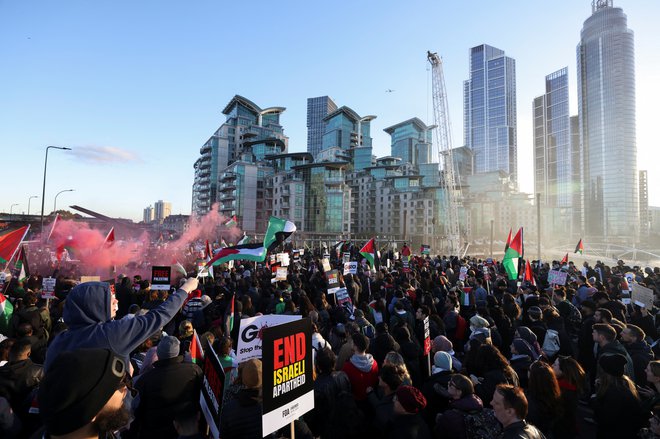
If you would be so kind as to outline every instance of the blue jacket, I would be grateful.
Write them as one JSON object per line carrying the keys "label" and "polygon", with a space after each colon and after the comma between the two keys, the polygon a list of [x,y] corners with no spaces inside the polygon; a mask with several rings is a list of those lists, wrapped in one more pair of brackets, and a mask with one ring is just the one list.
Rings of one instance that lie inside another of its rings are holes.
{"label": "blue jacket", "polygon": [[64,306],[63,315],[64,322],[68,325],[68,330],[55,337],[47,351],[44,369],[47,371],[54,360],[60,353],[83,348],[103,348],[110,349],[125,360],[129,365],[129,354],[150,336],[161,328],[173,318],[179,310],[187,297],[186,291],[179,289],[164,302],[144,315],[129,319],[111,320],[111,296],[108,283],[102,282],[87,282],[74,287],[68,295]]}

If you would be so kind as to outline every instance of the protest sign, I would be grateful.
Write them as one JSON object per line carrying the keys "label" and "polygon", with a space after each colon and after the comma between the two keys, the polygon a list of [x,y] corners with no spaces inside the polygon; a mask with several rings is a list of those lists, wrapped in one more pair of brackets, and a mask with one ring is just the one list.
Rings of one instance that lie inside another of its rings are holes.
{"label": "protest sign", "polygon": [[423,321],[424,337],[424,355],[428,355],[430,353],[431,349],[430,327],[430,321],[428,316],[426,317],[425,317]]}
{"label": "protest sign", "polygon": [[236,349],[237,359],[239,363],[243,362],[249,359],[262,357],[262,349],[263,329],[301,319],[301,316],[268,314],[268,315],[257,316],[240,320],[240,326]]}
{"label": "protest sign", "polygon": [[305,252],[304,248],[302,249],[297,250],[299,251],[299,255],[301,256],[304,256]]}
{"label": "protest sign", "polygon": [[635,283],[631,283],[634,303],[639,306],[644,307],[649,310],[653,307],[654,301],[654,292],[650,289]]}
{"label": "protest sign", "polygon": [[299,262],[300,260],[300,255],[299,250],[295,249],[294,249],[292,253],[293,253],[293,261],[295,262]]}
{"label": "protest sign", "polygon": [[205,352],[202,366],[203,374],[203,380],[202,391],[200,397],[200,405],[211,434],[214,439],[220,438],[220,416],[223,397],[225,378],[225,373],[219,359],[213,349],[209,349]]}
{"label": "protest sign", "polygon": [[357,269],[358,263],[356,262],[345,262],[344,265],[344,270],[343,275],[350,274],[357,274]]}
{"label": "protest sign", "polygon": [[464,266],[463,266],[460,267],[459,280],[461,281],[465,281],[466,277],[467,279],[468,267]]}
{"label": "protest sign", "polygon": [[312,372],[312,362],[311,323],[310,319],[306,318],[301,320],[263,329],[263,356],[262,360],[263,378],[263,403],[262,432],[264,436],[268,435],[289,424],[314,408],[314,386]]}
{"label": "protest sign", "polygon": [[81,276],[80,281],[81,283],[90,282],[97,282],[101,280],[100,277],[101,276]]}
{"label": "protest sign", "polygon": [[338,270],[331,270],[331,271],[327,273],[328,286],[333,287],[339,284]]}
{"label": "protest sign", "polygon": [[551,285],[565,285],[567,278],[567,272],[562,271],[558,270],[550,270],[548,273],[548,283]]}
{"label": "protest sign", "polygon": [[344,252],[343,255],[343,262],[346,263],[350,261],[350,253],[348,252]]}
{"label": "protest sign", "polygon": [[202,278],[203,277],[208,277],[211,270],[213,270],[213,266],[209,267],[208,271],[205,269],[206,261],[203,259],[197,259],[196,262],[198,277]]}
{"label": "protest sign", "polygon": [[330,263],[328,258],[324,257],[322,261],[323,269],[325,272],[329,272],[331,269]]}
{"label": "protest sign", "polygon": [[56,297],[54,294],[56,282],[56,278],[49,277],[47,278],[43,278],[42,283],[42,293],[41,295],[42,299],[52,299]]}
{"label": "protest sign", "polygon": [[406,258],[402,258],[402,271],[408,273],[406,272],[410,272],[411,270],[409,267],[409,260]]}
{"label": "protest sign", "polygon": [[290,263],[289,253],[278,253],[277,256],[277,261],[279,261],[280,262],[282,267],[288,267]]}
{"label": "protest sign", "polygon": [[351,301],[350,297],[346,288],[339,288],[334,291],[334,292],[336,296],[337,303],[338,305],[342,305],[347,302],[351,303]]}
{"label": "protest sign", "polygon": [[152,266],[152,271],[151,290],[170,290],[171,266]]}
{"label": "protest sign", "polygon": [[280,280],[286,280],[287,278],[288,272],[288,268],[286,267],[277,267],[275,279],[279,281]]}

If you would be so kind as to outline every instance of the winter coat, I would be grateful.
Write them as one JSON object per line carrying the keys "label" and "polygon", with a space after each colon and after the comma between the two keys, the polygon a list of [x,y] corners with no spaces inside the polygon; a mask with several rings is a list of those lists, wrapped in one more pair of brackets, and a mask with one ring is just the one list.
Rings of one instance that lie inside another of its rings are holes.
{"label": "winter coat", "polygon": [[198,365],[190,363],[184,363],[182,355],[167,359],[161,359],[154,363],[154,368],[140,377],[135,386],[140,396],[139,404],[135,411],[137,438],[159,438],[176,437],[176,432],[171,421],[183,404],[198,400],[202,385],[203,373]]}
{"label": "winter coat", "polygon": [[387,395],[378,396],[376,390],[368,394],[368,400],[374,412],[373,421],[375,429],[379,434],[385,434],[388,422],[394,415],[393,408],[394,410],[394,399],[395,394],[394,392]]}
{"label": "winter coat", "polygon": [[43,378],[44,373],[41,365],[35,364],[29,359],[27,359],[5,364],[0,369],[0,397],[4,397],[8,400],[15,412],[22,414],[26,399],[33,389],[36,388]]}
{"label": "winter coat", "polygon": [[537,428],[523,420],[505,427],[500,438],[501,439],[545,439],[545,437]]}
{"label": "winter coat", "polygon": [[389,426],[387,438],[396,439],[429,439],[432,437],[428,426],[419,414],[408,414],[404,415],[398,415],[392,419]]}
{"label": "winter coat", "polygon": [[353,394],[356,401],[363,401],[367,399],[366,390],[370,387],[374,388],[379,384],[378,369],[378,365],[370,354],[355,354],[344,364],[343,371],[347,374],[350,381]]}
{"label": "winter coat", "polygon": [[640,341],[628,344],[623,344],[633,363],[635,378],[635,383],[640,386],[646,385],[647,383],[645,370],[649,362],[654,359],[654,355],[650,347],[645,340]]}
{"label": "winter coat", "polygon": [[634,438],[639,428],[643,425],[645,421],[639,400],[634,395],[628,391],[622,391],[613,387],[606,391],[602,397],[597,397],[594,402],[594,419],[597,424],[597,439],[609,439]]}
{"label": "winter coat", "polygon": [[475,392],[486,406],[490,408],[490,401],[492,400],[497,384],[507,384],[518,385],[519,383],[518,377],[513,369],[509,370],[514,373],[512,376],[499,369],[495,369],[485,372],[483,375],[483,380],[475,386]]}
{"label": "winter coat", "polygon": [[472,412],[478,412],[483,409],[483,404],[477,395],[471,394],[450,402],[448,410],[437,418],[436,428],[435,426],[436,437],[442,439],[467,439],[465,427],[465,415]]}
{"label": "winter coat", "polygon": [[262,404],[257,398],[260,389],[241,389],[235,398],[230,401],[223,407],[221,415],[221,430],[223,439],[262,439]]}
{"label": "winter coat", "polygon": [[510,359],[510,364],[513,369],[516,373],[519,379],[520,387],[527,388],[528,382],[528,372],[530,367],[532,363],[532,359],[527,355],[515,355]]}
{"label": "winter coat", "polygon": [[[622,355],[627,358],[627,363],[625,367],[625,373],[631,380],[635,381],[635,371],[634,367],[633,362],[630,356],[623,345],[619,341],[615,340],[598,349],[598,359],[603,356],[618,354]],[[599,365],[598,367],[598,374],[602,373]]]}
{"label": "winter coat", "polygon": [[87,282],[74,287],[70,292],[64,306],[63,319],[68,326],[68,330],[58,335],[52,342],[48,349],[44,369],[47,371],[55,358],[62,352],[85,348],[104,348],[109,349],[123,358],[127,365],[130,353],[138,347],[146,339],[165,325],[174,317],[187,297],[187,293],[181,289],[170,295],[165,302],[143,315],[129,319],[111,320],[111,296],[107,282]]}
{"label": "winter coat", "polygon": [[393,337],[388,333],[384,333],[376,336],[369,346],[369,351],[373,356],[377,363],[382,366],[384,359],[388,352],[393,351],[399,351],[400,347]]}
{"label": "winter coat", "polygon": [[562,379],[558,379],[559,386],[561,391],[561,395],[563,411],[562,417],[558,419],[555,431],[557,438],[573,438],[578,434],[577,425],[577,415],[579,395],[578,392],[577,387]]}

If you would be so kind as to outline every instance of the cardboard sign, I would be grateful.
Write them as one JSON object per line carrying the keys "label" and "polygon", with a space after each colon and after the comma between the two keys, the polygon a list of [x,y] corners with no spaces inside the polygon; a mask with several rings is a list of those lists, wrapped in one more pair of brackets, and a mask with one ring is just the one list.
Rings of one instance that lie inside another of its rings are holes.
{"label": "cardboard sign", "polygon": [[406,258],[402,258],[402,271],[405,272],[410,272],[411,270],[409,266],[409,260]]}
{"label": "cardboard sign", "polygon": [[152,271],[151,290],[170,290],[171,274],[171,266],[152,266]]}
{"label": "cardboard sign", "polygon": [[100,277],[101,276],[81,276],[80,281],[81,283],[90,282],[97,282],[101,280]]}
{"label": "cardboard sign", "polygon": [[330,265],[329,258],[325,257],[324,257],[322,261],[324,271],[327,272],[331,271],[331,267]]}
{"label": "cardboard sign", "polygon": [[423,255],[429,255],[430,253],[430,245],[428,245],[422,244],[421,246],[420,253]]}
{"label": "cardboard sign", "polygon": [[648,310],[652,309],[654,302],[654,292],[650,289],[635,283],[631,283],[632,291],[632,298],[635,304],[639,306],[644,307]]}
{"label": "cardboard sign", "polygon": [[304,248],[302,249],[297,250],[299,251],[299,255],[301,256],[304,256],[305,252]]}
{"label": "cardboard sign", "polygon": [[297,250],[293,250],[293,261],[295,262],[299,262],[300,260],[300,255],[299,250],[295,249]]}
{"label": "cardboard sign", "polygon": [[338,270],[332,270],[327,273],[328,286],[332,287],[340,285],[339,284]]}
{"label": "cardboard sign", "polygon": [[338,305],[342,305],[347,302],[351,303],[352,302],[346,288],[339,288],[335,291],[337,303]]}
{"label": "cardboard sign", "polygon": [[431,349],[430,327],[430,321],[428,316],[423,320],[424,336],[424,355],[428,355],[430,353]]}
{"label": "cardboard sign", "polygon": [[205,268],[206,261],[202,259],[197,259],[196,262],[198,277],[209,277],[209,272],[213,269],[212,265],[207,271]]}
{"label": "cardboard sign", "polygon": [[302,319],[302,316],[283,315],[269,314],[240,320],[240,327],[236,350],[237,356],[237,361],[240,363],[252,358],[257,358],[261,359],[262,355],[262,349],[263,329]]}
{"label": "cardboard sign", "polygon": [[51,277],[43,278],[42,282],[42,286],[41,299],[53,299],[56,297],[54,293],[56,284],[56,279]]}
{"label": "cardboard sign", "polygon": [[350,253],[348,252],[344,252],[343,255],[343,262],[345,263],[350,262]]}
{"label": "cardboard sign", "polygon": [[566,283],[568,273],[563,271],[557,270],[550,270],[548,273],[548,283],[551,285],[565,285]]}
{"label": "cardboard sign", "polygon": [[277,256],[277,261],[279,261],[280,262],[282,267],[288,267],[290,262],[289,254],[287,253],[278,253]]}
{"label": "cardboard sign", "polygon": [[263,356],[262,360],[263,376],[263,401],[262,434],[266,436],[289,424],[314,408],[314,393],[311,332],[311,320],[307,318],[273,327],[264,328],[263,333]]}
{"label": "cardboard sign", "polygon": [[225,378],[224,370],[217,355],[212,348],[204,353],[204,360],[202,365],[203,375],[203,382],[202,391],[200,397],[200,405],[205,418],[210,430],[211,434],[214,439],[219,439],[220,435],[220,415],[222,406]]}
{"label": "cardboard sign", "polygon": [[460,269],[459,279],[460,281],[464,281],[467,277],[468,269],[468,267],[462,266]]}
{"label": "cardboard sign", "polygon": [[343,275],[350,274],[357,274],[357,270],[358,264],[357,262],[345,262],[344,265],[344,270]]}
{"label": "cardboard sign", "polygon": [[277,267],[276,273],[276,277],[275,278],[277,281],[282,280],[286,280],[288,275],[288,268],[286,267]]}

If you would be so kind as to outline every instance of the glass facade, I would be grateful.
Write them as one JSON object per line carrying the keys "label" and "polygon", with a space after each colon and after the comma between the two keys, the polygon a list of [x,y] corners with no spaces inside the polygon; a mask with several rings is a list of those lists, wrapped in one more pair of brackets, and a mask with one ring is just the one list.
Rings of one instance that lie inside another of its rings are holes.
{"label": "glass facade", "polygon": [[391,136],[391,155],[400,158],[402,163],[409,163],[414,165],[432,163],[435,159],[431,157],[432,143],[432,132],[419,118],[414,118],[384,129],[385,132]]}
{"label": "glass facade", "polygon": [[611,1],[599,1],[592,6],[593,14],[585,21],[581,33],[581,40],[577,47],[578,100],[580,139],[582,147],[583,168],[582,201],[584,208],[584,231],[589,236],[633,238],[638,238],[640,225],[639,208],[635,107],[634,32],[627,27],[627,18],[622,9],[613,7]]}
{"label": "glass facade", "polygon": [[324,133],[325,127],[323,120],[326,116],[336,110],[337,106],[331,98],[326,96],[307,98],[307,152],[311,153],[315,159],[322,148],[322,138]]}
{"label": "glass facade", "polygon": [[354,147],[372,147],[372,140],[370,136],[370,120],[364,120],[350,108],[343,106],[338,109],[324,118],[324,133],[322,137],[322,150],[333,147],[338,147],[344,150],[348,150]]}
{"label": "glass facade", "polygon": [[479,173],[501,170],[511,174],[515,182],[517,171],[516,87],[515,82],[515,60],[506,56],[502,50],[484,44],[470,49],[470,77],[464,84],[464,144],[474,150],[474,172]]}

